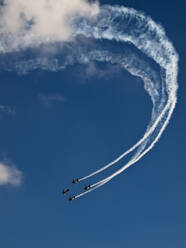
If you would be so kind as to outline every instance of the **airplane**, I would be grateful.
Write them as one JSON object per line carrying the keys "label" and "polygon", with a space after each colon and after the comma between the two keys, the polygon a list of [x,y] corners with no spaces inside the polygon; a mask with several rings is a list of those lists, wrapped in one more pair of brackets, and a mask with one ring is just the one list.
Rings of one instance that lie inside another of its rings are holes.
{"label": "airplane", "polygon": [[91,189],[91,185],[87,185],[89,186],[85,185],[84,190],[87,191],[90,187]]}
{"label": "airplane", "polygon": [[73,196],[71,197],[69,197],[69,201],[71,201],[75,199],[77,197]]}
{"label": "airplane", "polygon": [[74,184],[80,181],[78,180],[80,179],[73,179],[72,182],[72,184]]}
{"label": "airplane", "polygon": [[68,191],[69,193],[69,189],[64,189],[61,193],[65,196]]}

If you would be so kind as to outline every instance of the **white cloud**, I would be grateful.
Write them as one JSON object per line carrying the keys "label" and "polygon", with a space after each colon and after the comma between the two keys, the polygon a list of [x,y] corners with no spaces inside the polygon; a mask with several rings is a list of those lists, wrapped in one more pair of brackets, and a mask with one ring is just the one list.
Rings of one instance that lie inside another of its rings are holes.
{"label": "white cloud", "polygon": [[19,186],[21,184],[22,180],[22,172],[15,167],[14,165],[10,165],[6,162],[0,162],[0,186],[4,185],[8,185]]}
{"label": "white cloud", "polygon": [[50,105],[54,103],[55,102],[65,102],[66,100],[64,96],[58,94],[54,94],[46,95],[42,94],[38,96],[40,101],[41,101],[42,104],[46,105]]}
{"label": "white cloud", "polygon": [[82,17],[91,18],[98,14],[99,10],[99,6],[97,2],[91,3],[86,0],[4,0],[4,4],[0,11],[0,33],[7,34],[11,34],[15,37],[12,41],[10,38],[9,42],[12,42],[15,49],[20,47],[24,45],[30,45],[44,42],[61,41],[67,41],[72,39],[73,28],[72,26],[73,22],[76,17]]}

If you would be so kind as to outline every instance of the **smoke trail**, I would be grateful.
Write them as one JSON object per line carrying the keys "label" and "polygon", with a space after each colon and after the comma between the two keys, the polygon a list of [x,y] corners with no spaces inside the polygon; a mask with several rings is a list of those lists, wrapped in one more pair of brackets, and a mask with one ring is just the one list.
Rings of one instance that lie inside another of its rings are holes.
{"label": "smoke trail", "polygon": [[[51,35],[51,29],[48,35],[48,39],[39,38],[26,32],[21,33],[21,42],[14,34],[7,34],[0,26],[0,50],[3,55],[9,52],[9,57],[12,53],[13,60],[0,60],[0,69],[15,70],[20,73],[27,73],[32,70],[39,69],[56,71],[59,70],[64,70],[66,67],[76,63],[85,64],[95,61],[120,65],[123,69],[127,70],[130,74],[143,80],[144,84],[144,88],[151,98],[152,102],[152,110],[151,119],[142,138],[135,144],[120,156],[100,169],[80,179],[80,181],[87,179],[92,176],[97,174],[115,164],[130,153],[134,151],[134,154],[127,164],[110,176],[91,186],[90,190],[77,196],[77,198],[92,191],[108,182],[138,161],[148,152],[152,149],[155,144],[159,139],[168,124],[177,101],[177,90],[178,86],[177,82],[178,60],[178,56],[172,44],[168,39],[162,27],[154,22],[151,18],[133,9],[117,6],[102,6],[99,10],[99,14],[88,20],[84,14],[77,18],[71,27],[71,31],[74,42],[70,42],[61,44],[59,37],[50,39]],[[25,51],[26,49],[31,51],[29,59],[26,59],[21,55],[15,58],[13,52]],[[56,48],[53,52],[53,56],[43,56],[43,44],[45,44],[45,49],[50,50],[51,46]],[[122,44],[122,49],[118,51],[117,47],[109,46],[110,42],[115,42],[115,44]],[[82,43],[82,36],[89,41],[93,39],[93,43],[86,42]],[[19,32],[18,38],[20,38]]]}
{"label": "smoke trail", "polygon": [[100,169],[84,177],[79,179],[79,181],[82,181],[87,179],[101,172],[110,167],[118,162],[123,158],[133,151],[143,143],[149,136],[150,135],[151,135],[158,124],[161,120],[164,114],[164,113],[168,107],[167,105],[166,107],[156,120],[154,123],[144,135],[137,143],[125,152],[122,154],[117,158]]}
{"label": "smoke trail", "polygon": [[162,125],[158,134],[159,135],[156,135],[154,140],[148,148],[143,151],[143,154],[141,151],[143,150],[141,149],[138,154],[137,152],[135,155],[132,159],[119,170],[114,173],[110,176],[92,185],[91,184],[91,189],[76,196],[76,198],[77,198],[81,197],[102,186],[107,183],[115,177],[123,172],[127,169],[132,165],[141,159],[144,155],[150,151],[161,136],[164,130],[168,124],[168,120],[169,120],[175,107],[176,102],[173,101],[173,102],[169,104],[170,109],[169,109],[165,115],[167,114],[165,122]]}
{"label": "smoke trail", "polygon": [[91,184],[91,189],[87,191],[76,196],[76,198],[77,198],[81,197],[90,192],[93,191],[98,188],[102,186],[107,183],[115,177],[123,172],[138,161],[147,153],[150,151],[161,136],[164,130],[168,124],[168,122],[170,118],[175,107],[176,102],[172,102],[172,104],[170,104],[170,108],[167,114],[168,114],[166,121],[163,123],[162,127],[159,132],[157,136],[156,136],[154,140],[149,147],[142,152],[142,148],[139,153],[135,154],[135,156],[126,164],[119,170],[114,173],[110,176],[92,185]]}
{"label": "smoke trail", "polygon": [[[140,70],[127,64],[120,62],[125,68],[127,70],[132,74],[143,78],[145,84],[145,88],[151,97],[153,104],[152,118],[142,139],[139,140],[135,145],[113,161],[102,168],[80,179],[80,181],[84,180],[100,172],[116,163],[128,154],[137,148],[138,149],[135,155],[131,158],[127,164],[122,167],[122,168],[105,179],[93,185],[91,190],[79,195],[81,196],[103,185],[141,159],[146,153],[150,151],[161,136],[167,125],[170,119],[176,103],[177,99],[176,93],[177,89],[177,65],[178,57],[172,45],[167,39],[163,30],[160,26],[156,24],[149,18],[137,13],[135,10],[129,10],[125,8],[115,7],[108,6],[104,15],[108,17],[108,23],[104,17],[104,22],[95,27],[90,25],[85,20],[79,32],[89,37],[92,36],[97,39],[106,39],[120,41],[130,42],[158,63],[163,70],[164,68],[165,75],[162,79],[162,86],[161,91],[157,92],[153,86],[153,81]],[[132,18],[136,20],[133,23],[133,29],[129,28]],[[122,26],[119,24],[124,24],[123,19],[127,19],[127,26]],[[112,58],[108,58],[104,61],[112,61]],[[137,34],[137,28],[142,28]],[[153,133],[156,133],[155,138],[153,138]],[[121,17],[122,22],[117,20]],[[165,85],[163,84],[163,80],[165,80]]]}

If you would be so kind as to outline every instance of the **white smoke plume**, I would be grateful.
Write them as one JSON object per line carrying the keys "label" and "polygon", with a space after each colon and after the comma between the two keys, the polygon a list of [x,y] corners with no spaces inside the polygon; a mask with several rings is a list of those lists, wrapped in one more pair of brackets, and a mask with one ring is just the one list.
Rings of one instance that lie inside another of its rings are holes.
{"label": "white smoke plume", "polygon": [[15,186],[19,186],[21,184],[22,180],[22,172],[15,167],[14,165],[10,165],[9,163],[4,162],[0,162],[0,186],[10,185]]}
{"label": "white smoke plume", "polygon": [[88,179],[88,178],[97,174],[115,164],[131,152],[136,151],[132,158],[120,169],[106,178],[92,185],[89,191],[76,195],[76,198],[80,197],[102,186],[134,164],[141,159],[144,155],[150,151],[159,139],[169,122],[177,101],[177,90],[178,86],[177,82],[178,60],[178,56],[172,44],[168,39],[162,27],[154,22],[151,18],[144,15],[134,10],[123,7],[116,7],[106,6],[102,11],[99,17],[99,22],[93,26],[90,22],[84,21],[76,32],[82,34],[88,37],[92,37],[99,40],[105,39],[115,41],[126,42],[132,44],[149,57],[153,59],[161,68],[161,81],[154,77],[152,69],[137,58],[137,53],[134,57],[127,53],[127,58],[121,52],[120,56],[114,55],[104,51],[95,53],[86,57],[85,61],[87,62],[93,59],[98,61],[102,61],[114,63],[118,63],[133,75],[141,78],[144,82],[144,88],[151,97],[153,105],[151,120],[143,137],[133,146],[116,159],[102,168],[78,180],[81,181]]}
{"label": "white smoke plume", "polygon": [[[43,0],[35,2],[28,0],[25,4],[23,0],[7,0],[5,6],[1,8],[0,31],[0,55],[4,56],[3,63],[0,59],[0,69],[15,70],[22,73],[27,73],[32,70],[39,69],[55,71],[60,70],[64,70],[66,67],[76,63],[83,64],[91,63],[96,61],[118,66],[128,71],[130,74],[143,80],[144,84],[144,88],[151,98],[152,104],[152,113],[145,134],[130,148],[120,156],[102,168],[78,180],[82,181],[97,174],[113,165],[131,153],[134,154],[125,165],[113,174],[91,186],[90,190],[75,197],[77,198],[86,194],[103,185],[141,159],[145,154],[149,152],[158,141],[169,122],[177,101],[177,93],[178,85],[177,81],[178,65],[178,56],[172,44],[167,37],[163,28],[149,17],[144,14],[132,9],[120,6],[99,6],[97,2],[91,4],[86,1],[81,0],[73,1],[73,4],[66,0],[45,1]],[[31,53],[27,60],[24,56],[20,61],[13,59],[7,61],[5,55],[9,52],[9,56],[16,51],[24,54],[24,50],[35,47],[36,51]],[[59,52],[49,58],[38,52],[37,47],[41,48],[41,43],[46,48],[53,46]],[[114,42],[116,49],[118,43],[126,46],[122,50],[114,49]],[[12,16],[15,8],[18,14],[15,15],[11,21],[8,17]],[[81,43],[80,37],[88,40],[88,42]],[[156,70],[152,65],[152,63],[156,64]],[[107,45],[112,41],[112,46]]]}

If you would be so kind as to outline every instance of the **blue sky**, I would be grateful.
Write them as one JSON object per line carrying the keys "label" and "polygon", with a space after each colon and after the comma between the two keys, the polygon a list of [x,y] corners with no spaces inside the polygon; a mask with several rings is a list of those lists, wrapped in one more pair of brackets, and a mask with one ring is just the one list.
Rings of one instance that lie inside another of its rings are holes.
{"label": "blue sky", "polygon": [[[36,247],[89,247],[116,248],[125,247],[129,248],[138,247],[185,247],[186,239],[186,166],[186,156],[185,152],[186,142],[186,134],[185,99],[186,89],[184,81],[186,74],[185,70],[186,58],[185,46],[186,38],[184,34],[186,5],[183,1],[171,2],[167,5],[166,1],[118,1],[99,1],[103,4],[122,4],[143,11],[156,21],[162,24],[180,56],[178,82],[179,80],[178,102],[169,125],[159,141],[150,153],[124,173],[114,179],[108,184],[94,192],[69,204],[67,200],[60,195],[61,188],[69,186],[73,177],[81,177],[102,166],[113,159],[135,143],[142,135],[150,118],[152,105],[149,97],[138,80],[119,68],[106,65],[97,65],[100,69],[94,73],[90,73],[89,66],[75,65],[62,72],[52,72],[37,70],[25,75],[19,75],[14,72],[0,71],[0,106],[7,106],[4,110],[0,110],[0,158],[4,163],[13,164],[24,174],[20,187],[6,186],[0,186],[0,246],[4,248],[23,247],[31,248]],[[79,192],[85,184],[74,187],[74,192]],[[111,174],[105,171],[102,176]],[[95,178],[89,181],[94,182]]]}

